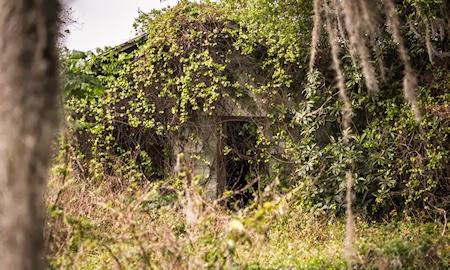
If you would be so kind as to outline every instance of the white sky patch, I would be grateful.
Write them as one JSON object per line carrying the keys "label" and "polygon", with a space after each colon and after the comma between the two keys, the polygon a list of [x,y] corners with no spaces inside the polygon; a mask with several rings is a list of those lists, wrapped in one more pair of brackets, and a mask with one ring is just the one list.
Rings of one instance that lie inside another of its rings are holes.
{"label": "white sky patch", "polygon": [[132,26],[135,18],[138,16],[138,9],[147,12],[153,9],[158,9],[176,4],[178,0],[166,0],[162,1],[158,0],[66,0],[66,5],[71,8],[72,12],[71,18],[76,21],[69,26],[70,34],[67,35],[64,43],[69,49],[86,51],[107,46],[114,46],[122,43],[134,37],[135,33]]}

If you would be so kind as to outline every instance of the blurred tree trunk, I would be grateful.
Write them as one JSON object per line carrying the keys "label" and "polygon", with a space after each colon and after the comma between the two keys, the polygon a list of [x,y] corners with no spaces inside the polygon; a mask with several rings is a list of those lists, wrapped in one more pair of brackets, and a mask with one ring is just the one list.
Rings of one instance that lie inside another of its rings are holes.
{"label": "blurred tree trunk", "polygon": [[43,234],[44,218],[43,195],[51,154],[50,147],[56,127],[58,111],[57,104],[58,87],[57,83],[58,71],[56,44],[58,32],[57,26],[59,6],[58,0],[0,0],[0,269],[44,269],[44,251]]}

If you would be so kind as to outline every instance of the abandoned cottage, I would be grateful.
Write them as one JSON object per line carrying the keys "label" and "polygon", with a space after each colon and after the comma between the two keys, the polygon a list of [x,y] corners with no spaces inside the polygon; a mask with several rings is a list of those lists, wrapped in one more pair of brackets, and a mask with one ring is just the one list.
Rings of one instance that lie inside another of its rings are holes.
{"label": "abandoned cottage", "polygon": [[[243,191],[257,187],[262,180],[271,175],[274,158],[279,161],[283,159],[278,153],[283,150],[279,140],[270,143],[275,126],[286,124],[269,118],[275,104],[282,104],[281,111],[297,104],[301,94],[293,95],[288,86],[280,81],[286,74],[277,74],[276,68],[266,61],[268,53],[263,45],[256,43],[250,44],[251,50],[236,47],[236,32],[240,28],[235,23],[223,20],[221,14],[214,14],[214,9],[195,13],[192,20],[185,10],[175,10],[167,20],[173,29],[154,28],[132,40],[104,52],[94,60],[87,77],[96,74],[89,83],[100,88],[90,87],[96,97],[71,110],[79,114],[76,118],[85,120],[84,125],[99,127],[94,132],[77,132],[79,145],[86,163],[96,155],[104,157],[118,156],[118,160],[106,160],[83,167],[100,167],[112,174],[122,173],[123,164],[137,169],[146,179],[169,177],[173,174],[177,155],[183,153],[185,164],[205,187],[209,198],[218,198],[226,191]],[[123,161],[124,157],[132,161],[130,165]],[[292,74],[301,75],[297,70],[292,70]],[[101,151],[110,153],[102,156]]]}

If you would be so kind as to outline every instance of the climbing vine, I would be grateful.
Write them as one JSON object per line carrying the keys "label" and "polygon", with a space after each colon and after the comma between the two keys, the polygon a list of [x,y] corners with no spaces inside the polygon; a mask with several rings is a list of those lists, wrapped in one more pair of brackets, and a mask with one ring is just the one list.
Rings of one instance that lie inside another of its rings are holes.
{"label": "climbing vine", "polygon": [[[309,62],[313,7],[312,1],[227,0],[217,3],[192,3],[184,0],[171,9],[141,14],[135,23],[141,37],[129,44],[92,53],[63,52],[65,95],[64,100],[73,167],[82,178],[94,181],[108,181],[108,177],[127,179],[136,184],[165,176],[175,161],[171,151],[177,138],[203,115],[214,119],[228,112],[227,99],[242,103],[266,115],[268,123],[255,122],[256,149],[248,154],[269,168],[270,174],[265,184],[278,177],[281,191],[296,188],[297,206],[315,213],[341,214],[344,208],[345,176],[350,166],[353,172],[357,214],[375,218],[399,215],[404,212],[432,215],[435,208],[448,208],[449,138],[448,92],[450,77],[444,44],[437,34],[442,21],[428,22],[436,35],[430,42],[441,60],[429,62],[426,41],[422,45],[414,31],[427,30],[420,20],[437,10],[435,6],[444,5],[441,1],[406,1],[396,7],[406,11],[399,14],[401,20],[408,20],[412,24],[400,29],[412,59],[412,67],[418,75],[417,101],[424,110],[420,126],[403,100],[402,85],[403,69],[398,63],[397,45],[387,25],[375,42],[380,51],[368,51],[370,55],[383,55],[384,79],[378,78],[379,95],[368,95],[367,71],[355,64],[354,57],[348,50],[339,53],[348,94],[354,113],[349,143],[345,144],[341,132],[343,121],[339,115],[345,103],[339,98],[339,90],[335,87],[334,74],[329,68],[332,60],[326,52],[329,45],[322,41],[326,33],[318,31],[315,69],[309,70]],[[233,151],[224,146],[224,155]]]}

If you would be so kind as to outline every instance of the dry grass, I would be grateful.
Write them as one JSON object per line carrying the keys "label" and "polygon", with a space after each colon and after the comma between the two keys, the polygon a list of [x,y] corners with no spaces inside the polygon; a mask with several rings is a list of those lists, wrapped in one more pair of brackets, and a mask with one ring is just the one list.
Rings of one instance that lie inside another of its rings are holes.
{"label": "dry grass", "polygon": [[[251,205],[237,212],[224,209],[216,203],[204,201],[201,188],[192,185],[190,193],[185,192],[184,180],[186,175],[182,173],[178,179],[138,185],[117,179],[106,179],[100,183],[92,183],[56,176],[50,181],[48,194],[49,214],[46,231],[51,269],[338,269],[345,269],[342,243],[345,237],[345,221],[338,219],[316,219],[295,206],[290,194],[282,196],[276,193],[273,186],[265,190],[261,205]],[[411,265],[423,260],[417,269],[438,269],[445,261],[445,251],[448,238],[440,235],[442,228],[435,224],[426,232],[419,230],[426,225],[405,222],[396,227],[384,228],[390,225],[368,224],[359,220],[358,226],[360,238],[357,243],[359,247],[355,262],[355,268],[366,269],[380,262],[389,265],[395,265],[399,261],[404,265]],[[385,244],[396,239],[395,246],[391,247]],[[195,223],[188,212],[195,212]],[[402,229],[401,233],[395,233],[396,229]],[[432,256],[432,261],[428,260],[428,255]]]}

